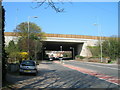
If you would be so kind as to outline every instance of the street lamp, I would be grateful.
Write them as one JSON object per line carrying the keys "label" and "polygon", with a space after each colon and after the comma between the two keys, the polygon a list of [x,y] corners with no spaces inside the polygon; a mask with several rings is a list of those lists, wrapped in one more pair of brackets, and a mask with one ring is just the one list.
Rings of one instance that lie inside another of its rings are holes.
{"label": "street lamp", "polygon": [[[100,41],[100,50],[101,56],[100,54],[101,62],[103,62],[102,57],[102,38],[100,33],[100,39],[99,37]],[[97,19],[97,23],[94,24],[94,26],[97,26],[98,34],[99,34],[101,30],[101,26],[102,25],[98,24],[98,17]]]}
{"label": "street lamp", "polygon": [[30,18],[39,18],[36,16],[28,16],[28,59],[30,59],[29,52],[30,54],[29,45],[29,38],[30,34],[29,36],[30,31],[29,33],[30,29],[30,24],[29,26],[30,22]]}

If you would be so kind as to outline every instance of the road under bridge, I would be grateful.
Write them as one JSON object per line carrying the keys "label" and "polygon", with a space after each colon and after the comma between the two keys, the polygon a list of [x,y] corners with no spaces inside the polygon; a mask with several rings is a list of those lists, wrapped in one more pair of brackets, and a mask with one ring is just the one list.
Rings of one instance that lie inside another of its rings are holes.
{"label": "road under bridge", "polygon": [[[70,59],[75,59],[75,56],[80,54],[83,46],[83,45],[82,41],[81,43],[69,42],[54,42],[46,41],[45,43],[44,41],[43,54],[44,54],[43,57],[45,55],[45,51],[71,51],[72,53],[72,58]],[[81,49],[78,49],[79,48]]]}

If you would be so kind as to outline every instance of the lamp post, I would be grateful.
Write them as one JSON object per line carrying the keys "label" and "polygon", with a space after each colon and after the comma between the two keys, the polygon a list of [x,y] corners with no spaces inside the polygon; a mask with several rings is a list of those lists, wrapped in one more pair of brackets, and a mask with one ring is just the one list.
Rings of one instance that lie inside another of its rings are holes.
{"label": "lamp post", "polygon": [[39,18],[36,16],[28,16],[28,59],[30,59],[30,57],[29,52],[30,54],[29,45],[29,40],[30,34],[29,36],[30,30],[30,18]]}
{"label": "lamp post", "polygon": [[101,34],[100,30],[101,32],[101,26],[102,25],[98,24],[98,17],[97,19],[97,23],[93,24],[96,26],[97,26],[98,34],[100,34],[100,39],[99,37],[100,43],[100,54],[101,52],[100,58],[101,62],[103,62],[102,57],[102,38],[100,32]]}

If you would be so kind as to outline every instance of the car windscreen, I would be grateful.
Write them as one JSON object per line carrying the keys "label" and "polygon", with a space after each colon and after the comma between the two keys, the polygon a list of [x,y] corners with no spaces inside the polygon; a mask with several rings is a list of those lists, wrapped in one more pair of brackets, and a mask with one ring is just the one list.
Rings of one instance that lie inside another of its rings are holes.
{"label": "car windscreen", "polygon": [[31,61],[24,61],[20,64],[23,66],[35,66],[35,62]]}

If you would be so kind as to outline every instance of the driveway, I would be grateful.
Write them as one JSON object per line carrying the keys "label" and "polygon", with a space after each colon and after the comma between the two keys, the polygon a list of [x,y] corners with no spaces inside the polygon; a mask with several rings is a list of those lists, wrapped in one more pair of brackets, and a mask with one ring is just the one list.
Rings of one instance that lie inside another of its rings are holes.
{"label": "driveway", "polygon": [[108,82],[104,80],[102,80],[94,76],[77,71],[64,66],[58,63],[50,62],[45,62],[45,61],[40,64],[39,63],[38,70],[39,68],[38,74],[37,76],[29,75],[25,74],[27,75],[15,75],[17,76],[11,75],[7,75],[7,80],[12,83],[14,83],[13,88],[22,88],[20,89],[29,88],[118,88],[118,85],[117,85],[113,83]]}

